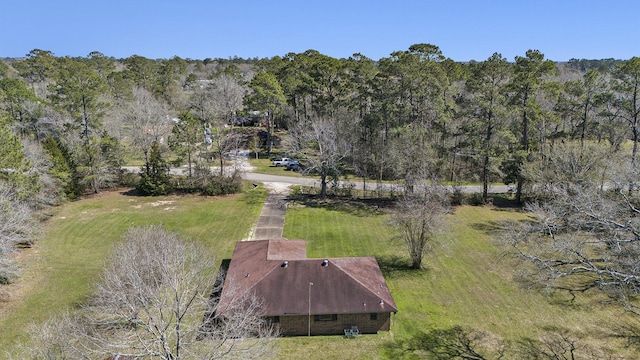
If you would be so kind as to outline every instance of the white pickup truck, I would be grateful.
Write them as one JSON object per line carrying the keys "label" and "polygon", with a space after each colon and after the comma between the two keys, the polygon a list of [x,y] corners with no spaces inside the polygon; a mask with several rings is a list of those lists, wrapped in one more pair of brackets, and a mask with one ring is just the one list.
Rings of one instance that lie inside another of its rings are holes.
{"label": "white pickup truck", "polygon": [[297,163],[297,161],[293,159],[289,158],[277,158],[272,161],[272,164],[277,167],[281,166],[286,167],[290,164],[293,163]]}

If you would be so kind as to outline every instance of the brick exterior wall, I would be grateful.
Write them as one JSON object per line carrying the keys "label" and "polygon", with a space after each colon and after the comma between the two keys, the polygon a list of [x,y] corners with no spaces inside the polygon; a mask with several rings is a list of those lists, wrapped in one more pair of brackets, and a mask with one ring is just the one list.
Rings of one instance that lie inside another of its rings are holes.
{"label": "brick exterior wall", "polygon": [[[380,331],[389,331],[390,327],[390,313],[376,313],[377,319],[371,320],[371,313],[363,313],[361,314],[337,314],[337,320],[331,321],[316,321],[314,315],[311,315],[311,324],[310,331],[311,335],[344,335],[344,329],[349,329],[353,326],[357,326],[360,333],[365,334],[374,334]],[[292,315],[290,316],[280,316],[278,325],[282,336],[304,336],[308,335],[309,329],[309,315]]]}

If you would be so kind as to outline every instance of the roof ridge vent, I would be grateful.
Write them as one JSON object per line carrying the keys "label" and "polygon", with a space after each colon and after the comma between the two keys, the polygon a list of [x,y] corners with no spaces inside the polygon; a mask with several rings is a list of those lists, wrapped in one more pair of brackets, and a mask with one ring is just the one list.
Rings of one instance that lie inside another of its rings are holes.
{"label": "roof ridge vent", "polygon": [[325,267],[329,265],[329,261],[328,259],[324,259],[322,263],[322,267],[323,266]]}

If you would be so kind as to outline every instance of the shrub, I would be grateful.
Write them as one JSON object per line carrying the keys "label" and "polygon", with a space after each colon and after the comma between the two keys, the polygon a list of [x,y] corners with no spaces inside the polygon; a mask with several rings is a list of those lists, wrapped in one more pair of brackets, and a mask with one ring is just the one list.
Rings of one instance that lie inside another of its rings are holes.
{"label": "shrub", "polygon": [[132,187],[136,187],[140,179],[140,177],[138,173],[128,172],[126,171],[121,174],[120,183],[121,186]]}
{"label": "shrub", "polygon": [[230,194],[239,193],[242,188],[242,184],[240,178],[235,176],[230,177],[220,176],[216,176],[211,178],[203,188],[202,190],[202,194],[208,196],[213,196]]}
{"label": "shrub", "polygon": [[451,200],[451,205],[454,206],[458,206],[464,204],[464,194],[459,186],[455,186],[451,195],[450,194]]}
{"label": "shrub", "polygon": [[469,198],[468,201],[469,205],[478,206],[486,204],[481,193],[471,193],[473,194],[469,194]]}
{"label": "shrub", "polygon": [[139,193],[146,196],[152,196],[165,195],[170,194],[173,190],[171,185],[168,180],[168,176],[165,178],[160,178],[143,174],[142,174],[139,182],[136,187]]}

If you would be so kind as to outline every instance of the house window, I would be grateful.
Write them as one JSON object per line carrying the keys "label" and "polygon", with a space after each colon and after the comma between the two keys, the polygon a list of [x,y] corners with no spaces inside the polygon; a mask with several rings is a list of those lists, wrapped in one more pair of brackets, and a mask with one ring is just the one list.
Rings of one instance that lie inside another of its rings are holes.
{"label": "house window", "polygon": [[314,315],[314,320],[317,321],[337,321],[337,314],[324,314],[320,315]]}
{"label": "house window", "polygon": [[377,313],[370,313],[370,320],[377,320],[378,318]]}

